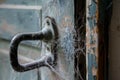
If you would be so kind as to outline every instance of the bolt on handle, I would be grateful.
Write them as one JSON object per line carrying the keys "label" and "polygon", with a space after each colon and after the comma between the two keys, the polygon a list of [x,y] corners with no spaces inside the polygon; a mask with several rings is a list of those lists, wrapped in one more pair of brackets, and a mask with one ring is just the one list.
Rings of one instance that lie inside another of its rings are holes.
{"label": "bolt on handle", "polygon": [[11,64],[14,70],[19,71],[17,72],[22,72],[34,69],[40,67],[44,66],[48,66],[46,63],[46,62],[52,65],[54,60],[53,56],[51,55],[46,56],[41,58],[41,59],[30,63],[24,64],[19,64],[18,59],[18,47],[20,43],[21,42],[27,40],[41,40],[45,42],[48,42],[55,39],[55,37],[57,34],[56,35],[57,31],[56,33],[57,30],[56,25],[55,27],[52,23],[52,18],[48,17],[46,17],[45,22],[44,28],[39,32],[33,33],[22,33],[18,34],[15,36],[13,38],[10,44],[10,58]]}

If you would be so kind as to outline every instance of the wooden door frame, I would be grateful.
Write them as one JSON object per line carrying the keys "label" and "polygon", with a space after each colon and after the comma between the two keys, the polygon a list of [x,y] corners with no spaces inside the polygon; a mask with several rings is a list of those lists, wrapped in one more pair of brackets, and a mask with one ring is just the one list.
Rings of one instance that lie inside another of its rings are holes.
{"label": "wooden door frame", "polygon": [[[87,14],[89,14],[88,11],[93,11],[90,9],[95,8],[96,8],[95,15],[96,23],[95,25],[97,26],[94,26],[96,30],[95,29],[95,33],[94,33],[93,32],[93,36],[92,33],[88,33],[90,34],[94,37],[95,37],[95,39],[99,41],[94,44],[94,45],[98,45],[94,47],[96,50],[96,52],[90,53],[88,53],[87,49],[91,50],[91,48],[89,48],[86,44],[86,59],[85,61],[83,59],[82,62],[81,63],[81,59],[78,60],[78,58],[81,58],[84,59],[85,58],[80,56],[76,58],[76,55],[75,58],[75,69],[77,65],[77,67],[79,67],[80,72],[82,69],[83,73],[81,75],[84,76],[84,80],[108,80],[108,66],[109,68],[108,61],[108,44],[109,36],[108,38],[109,31],[108,33],[112,12],[112,0],[97,0],[97,2],[94,2],[96,0],[90,0],[92,2],[91,5],[88,5],[89,0],[80,0],[75,0],[75,23],[78,21],[78,17],[83,17],[83,14],[85,17],[86,15],[86,21],[85,21],[87,24],[87,21],[90,22],[89,17],[86,14]],[[78,30],[81,25],[82,22],[83,24],[82,20],[79,20],[79,24],[75,24],[75,32],[76,31],[78,31],[77,34],[81,33],[79,31],[81,30]],[[89,64],[88,64],[84,62],[86,61],[87,63],[88,58],[91,58],[94,57],[96,58],[94,60],[93,58]],[[92,41],[92,38],[91,40],[87,40],[91,36],[86,36],[87,37],[83,39],[86,39],[86,42],[86,43]],[[93,30],[91,29],[92,30],[87,30],[88,26],[89,28],[91,27],[86,25],[84,29],[86,29],[86,31],[94,31],[94,28]],[[78,77],[79,75],[78,73],[75,73],[75,77]],[[89,6],[92,6],[93,4],[93,7],[89,8]],[[87,13],[85,14],[85,15],[82,13],[85,12]],[[96,37],[94,34],[98,35]],[[92,56],[88,55],[91,54],[92,54]],[[78,80],[78,78],[74,79],[77,80]],[[77,44],[79,43],[81,42],[77,42]],[[78,52],[79,53],[74,53],[76,54],[80,53]],[[94,65],[91,64],[94,63]],[[81,65],[82,67],[82,68],[80,67]],[[76,36],[79,37],[81,36]],[[85,35],[86,35],[85,33],[84,37]],[[77,37],[76,39],[78,39]],[[86,69],[85,67],[86,65]],[[85,77],[86,75],[86,79]],[[82,14],[79,14],[80,13]]]}

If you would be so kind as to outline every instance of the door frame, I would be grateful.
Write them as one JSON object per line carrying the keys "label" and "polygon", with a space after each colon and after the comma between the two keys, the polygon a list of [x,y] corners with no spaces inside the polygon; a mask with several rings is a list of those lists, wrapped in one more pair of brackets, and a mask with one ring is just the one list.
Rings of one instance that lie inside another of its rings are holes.
{"label": "door frame", "polygon": [[[112,12],[112,0],[96,0],[98,1],[92,0],[75,0],[75,23],[79,20],[76,19],[79,17],[86,16],[86,22],[85,20],[86,25],[85,28],[84,28],[86,32],[84,36],[87,36],[83,39],[86,39],[86,44],[85,42],[86,48],[86,59],[84,62],[84,59],[81,63],[81,59],[78,60],[78,58],[82,58],[81,57],[81,54],[80,56],[76,58],[76,55],[75,58],[75,69],[77,65],[78,68],[79,66],[79,70],[81,70],[85,73],[82,73],[82,76],[86,76],[85,80],[108,80],[108,66],[109,68],[108,61],[108,46],[109,36],[108,38],[109,31],[108,33],[111,18]],[[92,21],[95,20],[91,18],[94,16],[87,16],[90,14],[89,12],[93,13],[95,15],[94,17],[96,21],[95,25],[94,26],[93,25],[94,29],[87,29],[91,27],[90,24],[87,25],[88,24],[86,23],[91,23],[91,19]],[[78,22],[80,23],[75,25],[75,31],[78,31],[77,34],[81,33],[76,29],[78,29],[82,22],[82,20]],[[95,37],[95,40],[99,42],[96,42],[93,45],[95,45],[96,46],[92,47],[92,43],[91,43],[89,47],[87,44],[88,43],[93,41]],[[94,48],[96,51],[92,53],[87,50],[93,51],[92,48]],[[77,73],[75,73],[75,77],[77,77],[80,75]],[[87,67],[81,68],[81,64],[82,66],[84,65]],[[83,12],[87,13],[84,16]],[[86,34],[89,33],[90,35],[88,35]],[[83,3],[84,1],[84,4],[80,4]],[[77,79],[74,80],[78,80],[78,77]],[[91,3],[91,4],[88,3],[92,2]],[[81,13],[83,14],[78,14]],[[92,37],[90,36],[91,35],[92,35]],[[79,37],[81,36],[76,36]],[[78,41],[77,44],[79,43]],[[87,61],[90,60],[92,61]],[[82,9],[82,13],[81,11]],[[95,14],[94,12],[95,10]],[[92,32],[94,33],[91,33]],[[85,62],[86,60],[86,63]]]}

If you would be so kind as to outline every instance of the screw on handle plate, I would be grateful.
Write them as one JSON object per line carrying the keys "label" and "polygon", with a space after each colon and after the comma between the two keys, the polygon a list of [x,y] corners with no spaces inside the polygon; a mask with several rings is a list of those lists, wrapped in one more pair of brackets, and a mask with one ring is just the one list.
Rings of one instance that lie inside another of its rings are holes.
{"label": "screw on handle plate", "polygon": [[21,33],[14,36],[10,44],[10,58],[11,64],[14,70],[19,71],[17,72],[22,72],[34,69],[39,67],[48,66],[46,63],[46,62],[50,64],[51,65],[52,65],[54,61],[54,57],[51,55],[49,55],[45,56],[38,60],[30,63],[24,64],[20,64],[18,61],[18,47],[20,43],[21,42],[27,40],[41,40],[48,43],[51,41],[56,39],[58,35],[57,27],[53,18],[47,16],[45,19],[45,23],[44,27],[40,32],[32,33]]}

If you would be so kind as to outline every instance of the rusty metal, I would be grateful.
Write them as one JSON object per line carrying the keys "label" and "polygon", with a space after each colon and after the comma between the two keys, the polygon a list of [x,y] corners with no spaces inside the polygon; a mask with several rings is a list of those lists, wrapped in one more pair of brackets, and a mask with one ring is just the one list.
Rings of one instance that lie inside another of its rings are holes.
{"label": "rusty metal", "polygon": [[[55,24],[53,24],[53,22],[52,18],[51,18],[47,16],[45,20],[45,22],[44,26],[45,26],[42,30],[42,31],[35,33],[24,33],[18,34],[15,36],[14,37],[11,42],[10,47],[10,58],[11,64],[14,70],[19,71],[17,72],[22,72],[34,69],[39,67],[46,66],[48,67],[47,62],[49,65],[53,65],[54,61],[54,56],[53,56],[51,51],[48,51],[49,54],[50,52],[50,55],[45,56],[40,59],[36,61],[30,62],[32,63],[23,64],[19,64],[18,58],[18,54],[17,50],[18,52],[18,47],[20,43],[20,42],[28,40],[41,40],[47,43],[51,43],[54,39],[55,40],[58,34],[57,29]],[[51,47],[46,47],[49,48]]]}

